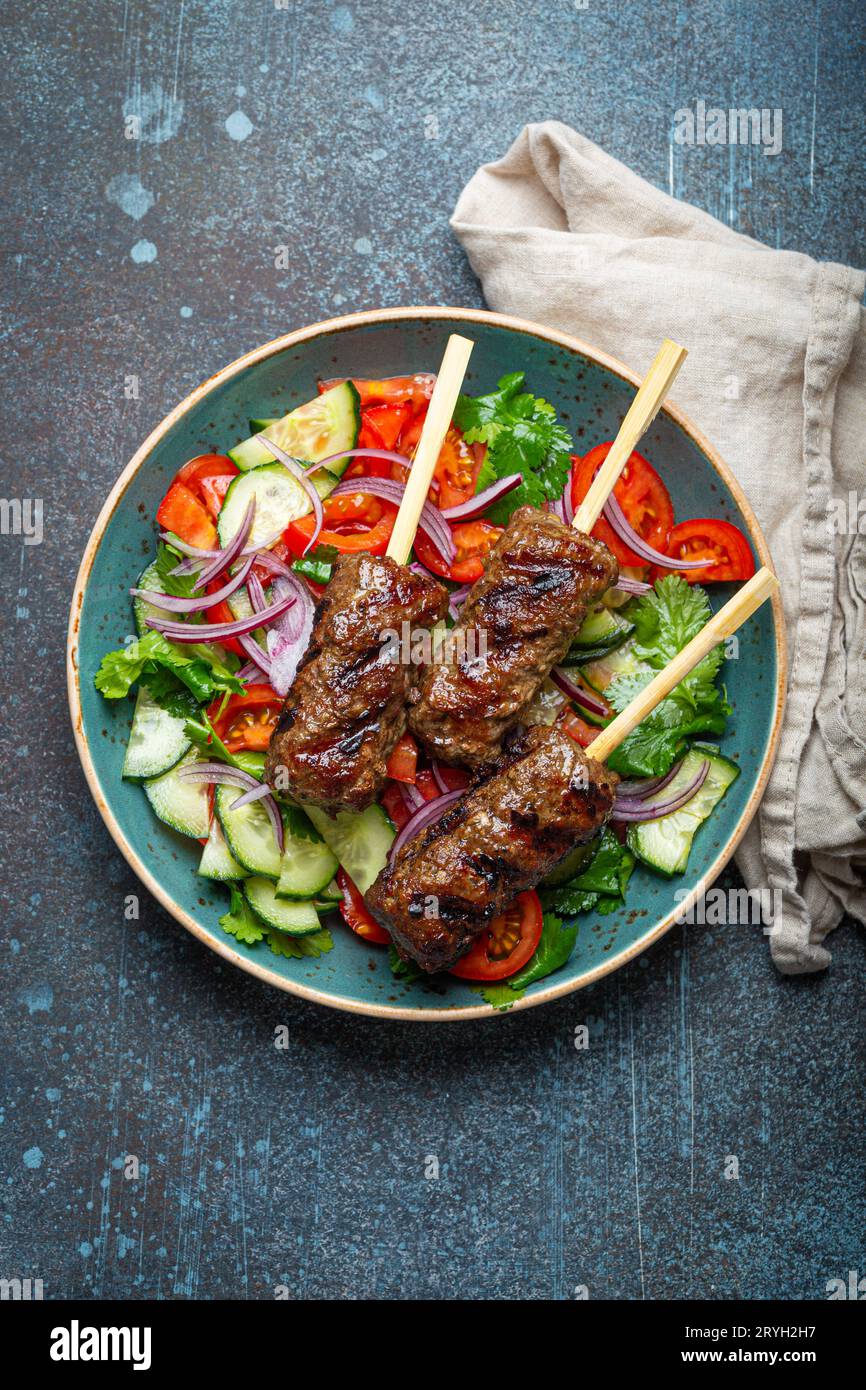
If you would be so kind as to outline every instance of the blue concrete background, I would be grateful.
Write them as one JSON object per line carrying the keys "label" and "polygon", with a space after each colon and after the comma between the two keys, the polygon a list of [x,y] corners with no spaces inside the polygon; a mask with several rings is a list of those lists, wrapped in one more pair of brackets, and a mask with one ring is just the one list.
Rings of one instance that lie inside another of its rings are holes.
{"label": "blue concrete background", "polygon": [[[106,491],[143,436],[191,387],[248,348],[300,324],[363,307],[409,303],[481,304],[479,289],[446,225],[458,191],[479,162],[500,156],[525,122],[552,116],[570,122],[648,178],[772,244],[863,264],[863,34],[857,2],[567,3],[278,3],[262,0],[31,5],[12,0],[0,36],[12,126],[5,141],[3,318],[4,494],[46,498],[46,540],[38,547],[4,535],[4,871],[0,1276],[43,1278],[47,1297],[270,1298],[281,1283],[296,1297],[570,1298],[583,1285],[592,1298],[825,1296],[826,1281],[866,1267],[863,1179],[863,931],[849,923],[835,935],[829,974],[797,981],[779,978],[754,927],[676,931],[631,967],[556,1005],[488,1023],[436,1028],[372,1022],[303,1005],[221,965],[141,893],[140,921],[124,921],[124,896],[140,889],[102,826],[77,765],[67,721],[63,660],[67,603],[80,553]],[[773,159],[736,149],[671,146],[673,111],[695,102],[783,108],[785,149]],[[575,1050],[574,1028],[590,1025],[590,1050]],[[289,245],[289,269],[274,265],[279,244]],[[124,1176],[125,1155],[139,1160],[139,1178]],[[277,1026],[288,1026],[288,1049],[273,1046]],[[139,378],[138,399],[125,399],[126,378]]]}

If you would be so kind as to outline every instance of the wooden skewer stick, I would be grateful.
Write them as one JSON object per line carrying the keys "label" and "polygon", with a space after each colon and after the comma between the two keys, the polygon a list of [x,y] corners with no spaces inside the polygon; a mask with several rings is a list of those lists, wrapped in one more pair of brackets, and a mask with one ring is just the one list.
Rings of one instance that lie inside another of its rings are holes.
{"label": "wooden skewer stick", "polygon": [[427,412],[421,435],[386,554],[399,564],[405,564],[409,557],[423,506],[463,382],[468,362],[474,342],[454,333],[449,338]]}
{"label": "wooden skewer stick", "polygon": [[670,339],[665,338],[623,421],[615,440],[606,458],[599,469],[587,494],[577,510],[572,525],[587,535],[596,523],[607,499],[631,454],[658,412],[687,354],[687,350]]}
{"label": "wooden skewer stick", "polygon": [[715,646],[736,631],[779,587],[778,580],[768,568],[763,567],[733,596],[705,626],[602,732],[590,743],[587,752],[595,760],[604,761],[640,723]]}

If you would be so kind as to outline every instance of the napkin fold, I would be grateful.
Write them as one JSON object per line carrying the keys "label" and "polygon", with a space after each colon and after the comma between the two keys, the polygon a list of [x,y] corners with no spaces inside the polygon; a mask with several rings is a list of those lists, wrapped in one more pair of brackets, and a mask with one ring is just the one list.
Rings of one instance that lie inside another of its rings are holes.
{"label": "napkin fold", "polygon": [[773,250],[659,191],[574,130],[553,121],[526,127],[501,161],[480,168],[462,192],[451,222],[492,307],[572,333],[642,371],[666,335],[690,348],[672,395],[716,446],[746,492],[767,538],[782,588],[790,661],[788,697],[778,756],[760,808],[736,854],[747,888],[773,892],[782,909],[765,929],[778,969],[791,974],[824,969],[831,957],[823,942],[845,912],[866,919],[866,469],[866,325],[861,307],[866,280],[863,272],[789,251]]}

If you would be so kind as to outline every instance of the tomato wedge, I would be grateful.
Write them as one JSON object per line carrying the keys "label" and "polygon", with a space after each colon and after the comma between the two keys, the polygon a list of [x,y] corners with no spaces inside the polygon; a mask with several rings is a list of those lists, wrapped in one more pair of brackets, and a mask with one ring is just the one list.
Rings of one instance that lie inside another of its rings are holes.
{"label": "tomato wedge", "polygon": [[[333,546],[342,553],[368,552],[372,554],[383,554],[387,548],[397,511],[396,505],[358,492],[327,499],[324,504],[325,523],[316,544]],[[312,513],[291,522],[283,534],[284,543],[293,554],[302,556],[313,533],[315,523]]]}
{"label": "tomato wedge", "polygon": [[204,549],[216,549],[217,533],[213,520],[204,505],[184,483],[175,481],[169,488],[157,511],[157,521],[162,528],[172,532],[188,544]]}
{"label": "tomato wedge", "polygon": [[393,749],[387,763],[386,773],[391,779],[410,784],[415,783],[418,757],[418,746],[412,735],[408,733],[404,733]]}
{"label": "tomato wedge", "polygon": [[452,529],[452,538],[457,552],[455,561],[449,566],[423,532],[419,531],[416,535],[414,545],[416,555],[419,561],[432,572],[457,583],[474,583],[484,572],[486,559],[504,530],[481,519],[457,524]]}
{"label": "tomato wedge", "polygon": [[520,894],[509,908],[486,928],[476,940],[471,949],[449,972],[456,976],[468,980],[490,981],[504,979],[514,974],[526,964],[535,952],[542,934],[543,920],[542,905],[536,892],[528,891]]}
{"label": "tomato wedge", "polygon": [[692,560],[705,558],[715,562],[703,568],[680,571],[663,570],[655,566],[652,572],[653,580],[668,573],[679,573],[690,583],[741,581],[750,578],[755,572],[755,562],[749,542],[739,528],[724,520],[712,518],[698,518],[681,522],[673,528],[665,552],[675,558]]}
{"label": "tomato wedge", "polygon": [[337,874],[337,882],[344,896],[338,908],[343,919],[353,932],[368,941],[378,944],[388,944],[391,939],[389,934],[370,914],[358,887],[341,867]]}
{"label": "tomato wedge", "polygon": [[221,697],[212,702],[208,714],[217,735],[232,753],[243,751],[265,752],[282,707],[282,698],[267,684],[255,684],[249,686],[243,695],[233,695],[223,704]]}
{"label": "tomato wedge", "polygon": [[[213,606],[205,610],[205,621],[209,623],[227,623],[235,620],[235,616],[226,600],[222,600]],[[245,661],[247,658],[243,648],[236,638],[222,638],[221,645]],[[227,581],[224,575],[218,577],[207,584],[205,592],[212,593],[223,587]]]}
{"label": "tomato wedge", "polygon": [[[632,452],[614,489],[614,494],[631,526],[645,542],[662,553],[667,553],[667,544],[674,522],[673,506],[666,486],[652,465],[640,453]],[[583,458],[573,457],[572,502],[576,509],[586,496],[596,472],[612,447],[612,443],[608,442],[592,448]],[[622,565],[639,566],[647,563],[623,542],[603,515],[593,529],[592,535],[605,543]]]}
{"label": "tomato wedge", "polygon": [[204,454],[189,460],[177,473],[175,481],[182,483],[201,500],[214,519],[218,516],[220,510],[230,483],[239,471],[235,464],[226,456],[215,454]]}
{"label": "tomato wedge", "polygon": [[[409,401],[416,410],[429,402],[436,380],[435,375],[428,373],[419,373],[409,376],[400,376],[378,379],[351,378],[352,382],[359,394],[362,410],[370,405],[384,402],[400,404]],[[320,393],[344,382],[347,378],[334,378],[318,382]]]}
{"label": "tomato wedge", "polygon": [[566,733],[583,748],[587,748],[601,729],[590,724],[569,708],[562,717],[562,726]]}
{"label": "tomato wedge", "polygon": [[444,509],[459,505],[474,496],[484,452],[466,443],[461,432],[453,424],[447,432],[434,470],[433,481],[433,490],[439,509]]}
{"label": "tomato wedge", "polygon": [[398,782],[392,781],[386,785],[381,795],[381,804],[398,833],[410,819],[411,814],[404,799]]}

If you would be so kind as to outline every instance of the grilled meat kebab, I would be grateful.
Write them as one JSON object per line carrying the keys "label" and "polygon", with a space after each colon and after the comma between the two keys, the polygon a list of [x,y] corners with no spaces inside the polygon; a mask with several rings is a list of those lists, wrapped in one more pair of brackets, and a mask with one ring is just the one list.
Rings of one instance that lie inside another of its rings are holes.
{"label": "grilled meat kebab", "polygon": [[412,664],[398,660],[384,635],[389,629],[399,634],[405,621],[413,628],[426,628],[443,617],[447,609],[447,592],[441,585],[386,557],[363,552],[338,556],[331,579],[317,608],[310,642],[285,701],[268,750],[265,778],[271,785],[333,813],[342,808],[362,810],[377,797],[385,780],[387,759],[405,729],[407,697],[418,671]]}
{"label": "grilled meat kebab", "polygon": [[451,967],[471,946],[474,939],[522,891],[534,887],[577,845],[591,840],[611,815],[618,777],[586,754],[559,726],[530,728],[500,760],[499,767],[451,806],[437,823],[407,842],[366,893],[366,903],[377,921],[391,933],[399,951],[430,973]]}
{"label": "grilled meat kebab", "polygon": [[[463,605],[459,618],[409,696],[408,726],[437,760],[480,768],[496,758],[506,733],[516,724],[553,667],[561,661],[589,608],[618,578],[617,562],[604,544],[564,524],[556,515],[527,506],[517,509],[492,552],[483,576],[477,581]],[[486,660],[479,659],[483,641],[486,646]]]}

